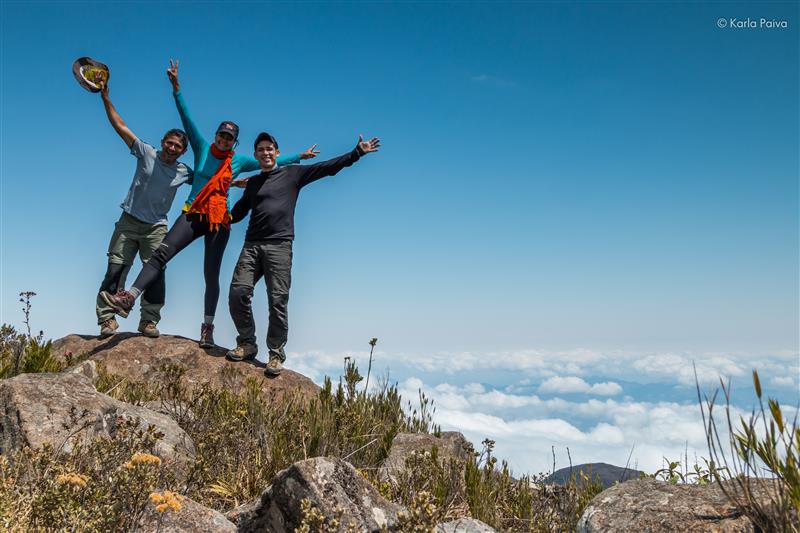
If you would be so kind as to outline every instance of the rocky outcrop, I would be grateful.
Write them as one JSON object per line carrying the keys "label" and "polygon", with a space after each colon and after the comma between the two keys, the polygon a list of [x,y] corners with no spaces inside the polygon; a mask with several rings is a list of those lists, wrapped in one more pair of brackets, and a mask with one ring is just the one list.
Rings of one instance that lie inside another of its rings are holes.
{"label": "rocky outcrop", "polygon": [[[579,522],[577,532],[584,533],[615,532],[619,533],[660,532],[751,533],[755,531],[753,524],[734,507],[716,484],[703,486],[695,485],[671,485],[664,482],[649,479],[629,481],[610,488],[599,494],[589,503]],[[753,484],[757,493],[756,497],[764,497],[767,489],[763,483]]]}
{"label": "rocky outcrop", "polygon": [[52,350],[54,356],[63,358],[70,353],[76,357],[85,353],[90,360],[103,364],[109,373],[115,374],[134,382],[144,382],[156,380],[164,363],[177,364],[185,369],[182,379],[183,384],[190,388],[207,383],[214,387],[241,391],[248,377],[256,379],[267,396],[277,399],[297,391],[304,397],[315,398],[320,388],[305,376],[287,369],[275,378],[266,378],[263,373],[264,365],[258,362],[245,362],[233,363],[225,359],[226,348],[201,349],[196,341],[178,336],[163,335],[158,338],[148,338],[134,333],[121,333],[108,338],[102,339],[92,336],[70,335],[54,342]]}
{"label": "rocky outcrop", "polygon": [[393,440],[389,453],[378,472],[381,479],[388,481],[394,480],[397,474],[406,468],[406,460],[414,453],[430,453],[435,445],[440,462],[448,461],[450,458],[465,461],[472,457],[473,447],[460,432],[443,432],[439,438],[429,434],[415,433],[398,433]]}
{"label": "rocky outcrop", "polygon": [[24,374],[0,381],[0,453],[6,454],[27,446],[37,448],[47,443],[70,454],[76,444],[100,437],[110,437],[115,436],[120,419],[138,420],[138,426],[144,429],[151,425],[164,436],[156,443],[156,452],[161,458],[179,465],[184,464],[194,456],[195,450],[191,438],[168,416],[122,402],[96,391],[89,378],[81,372],[58,373]]}
{"label": "rocky outcrop", "polygon": [[208,508],[186,497],[180,497],[180,510],[167,509],[158,513],[155,506],[149,502],[137,529],[137,533],[236,533],[237,527],[219,512]]}
{"label": "rocky outcrop", "polygon": [[437,525],[437,533],[496,533],[496,530],[479,520],[471,518],[463,518]]}
{"label": "rocky outcrop", "polygon": [[345,532],[351,527],[360,532],[379,532],[385,527],[392,531],[396,531],[398,514],[403,508],[387,500],[348,463],[340,459],[320,457],[298,462],[279,473],[274,479],[270,488],[262,495],[258,507],[251,513],[241,516],[238,525],[239,531],[280,533],[294,531],[302,522],[301,502],[307,498],[328,520],[340,516],[340,531]]}

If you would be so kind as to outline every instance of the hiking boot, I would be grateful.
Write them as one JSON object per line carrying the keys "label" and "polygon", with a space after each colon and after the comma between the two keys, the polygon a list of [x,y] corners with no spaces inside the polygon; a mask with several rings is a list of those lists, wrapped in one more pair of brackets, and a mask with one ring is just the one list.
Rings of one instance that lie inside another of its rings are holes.
{"label": "hiking boot", "polygon": [[249,344],[239,344],[235,349],[229,350],[226,354],[227,359],[234,361],[250,360],[254,359],[258,351],[257,346]]}
{"label": "hiking boot", "polygon": [[151,338],[156,338],[160,336],[160,333],[156,326],[156,322],[145,320],[141,320],[138,327],[138,330],[143,336]]}
{"label": "hiking boot", "polygon": [[282,361],[276,356],[271,356],[268,362],[264,371],[266,375],[271,376],[278,376],[283,369]]}
{"label": "hiking boot", "polygon": [[112,317],[101,324],[100,338],[104,338],[114,335],[119,326],[115,318]]}
{"label": "hiking boot", "polygon": [[114,312],[124,318],[128,317],[129,313],[134,305],[135,299],[131,293],[125,290],[121,290],[113,295],[106,291],[101,291],[100,296],[109,306],[113,308]]}
{"label": "hiking boot", "polygon": [[199,344],[200,348],[211,348],[215,346],[213,335],[214,325],[210,324],[203,323],[201,326],[201,330]]}

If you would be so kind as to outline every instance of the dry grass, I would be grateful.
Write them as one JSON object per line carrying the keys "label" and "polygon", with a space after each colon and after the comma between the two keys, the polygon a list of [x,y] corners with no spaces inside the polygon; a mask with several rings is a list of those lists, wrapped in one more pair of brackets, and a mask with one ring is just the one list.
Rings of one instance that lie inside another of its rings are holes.
{"label": "dry grass", "polygon": [[[56,529],[83,531],[123,530],[132,527],[141,516],[153,491],[172,491],[224,512],[258,497],[279,471],[300,460],[323,455],[343,458],[355,466],[390,499],[409,508],[403,519],[410,531],[423,531],[433,523],[470,515],[504,531],[567,531],[573,528],[581,509],[597,490],[576,483],[560,491],[537,491],[529,478],[513,480],[505,463],[498,464],[488,440],[482,452],[465,461],[439,459],[437,452],[411,455],[406,469],[391,487],[381,483],[374,477],[398,432],[439,433],[432,421],[434,406],[422,393],[417,410],[404,403],[395,386],[384,383],[368,394],[360,385],[364,379],[355,364],[348,360],[338,384],[326,378],[317,398],[307,402],[297,393],[276,404],[266,399],[257,382],[249,381],[241,393],[204,386],[189,390],[180,383],[184,368],[169,364],[161,368],[158,378],[147,383],[133,383],[99,369],[98,390],[135,405],[156,400],[193,439],[198,453],[180,481],[167,465],[132,460],[154,452],[157,433],[137,431],[133,422],[123,422],[123,429],[112,439],[100,439],[69,455],[50,448],[27,450],[2,458],[0,494],[0,523],[6,531],[30,531],[52,523]],[[59,371],[65,366],[50,357],[50,343],[41,343],[4,326],[0,357],[12,371]]]}

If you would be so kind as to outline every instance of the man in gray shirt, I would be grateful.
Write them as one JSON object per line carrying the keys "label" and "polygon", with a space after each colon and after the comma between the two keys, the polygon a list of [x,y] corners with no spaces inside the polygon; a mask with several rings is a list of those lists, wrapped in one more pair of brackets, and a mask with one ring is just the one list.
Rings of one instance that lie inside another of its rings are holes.
{"label": "man in gray shirt", "polygon": [[[167,215],[178,187],[192,181],[193,173],[192,169],[177,159],[189,148],[186,135],[181,129],[171,129],[162,137],[160,150],[142,141],[129,129],[112,104],[108,92],[108,86],[104,85],[100,93],[110,123],[137,159],[135,173],[128,193],[121,206],[123,211],[115,226],[108,249],[108,267],[99,290],[114,293],[124,285],[126,276],[137,254],[144,264],[148,261],[167,233],[168,227]],[[161,320],[160,311],[164,304],[165,294],[164,271],[144,293],[141,302],[141,319],[137,330],[147,337],[159,337],[157,323]],[[96,309],[101,338],[112,335],[119,328],[113,309],[100,298],[98,293]]]}

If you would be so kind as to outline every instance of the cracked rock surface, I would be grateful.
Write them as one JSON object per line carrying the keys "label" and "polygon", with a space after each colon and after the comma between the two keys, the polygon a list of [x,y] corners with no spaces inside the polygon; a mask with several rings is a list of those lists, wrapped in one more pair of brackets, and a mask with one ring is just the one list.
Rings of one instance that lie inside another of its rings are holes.
{"label": "cracked rock surface", "polygon": [[[648,479],[629,481],[607,489],[593,498],[585,510],[578,524],[577,533],[620,532],[667,532],[756,533],[751,520],[740,514],[716,484],[703,486],[695,485],[671,485],[661,481]],[[765,498],[771,486],[770,480],[761,480],[752,485],[758,498]]]}
{"label": "cracked rock surface", "polygon": [[115,435],[120,418],[138,420],[138,426],[144,429],[151,425],[164,436],[156,443],[156,452],[160,457],[177,465],[186,464],[195,454],[194,442],[170,417],[145,408],[125,403],[98,392],[88,377],[82,373],[55,373],[24,374],[0,381],[0,453],[7,454],[26,446],[36,448],[48,444],[69,454],[78,442],[85,442],[100,437],[111,437]]}
{"label": "cracked rock surface", "polygon": [[353,466],[341,459],[318,457],[298,462],[277,474],[268,490],[264,492],[257,506],[237,521],[239,531],[280,533],[294,531],[302,521],[301,502],[307,498],[328,520],[340,516],[340,531],[345,532],[352,526],[357,531],[378,532],[385,527],[392,531],[396,530],[398,513],[402,511],[401,507],[383,498],[373,486],[357,472]]}

